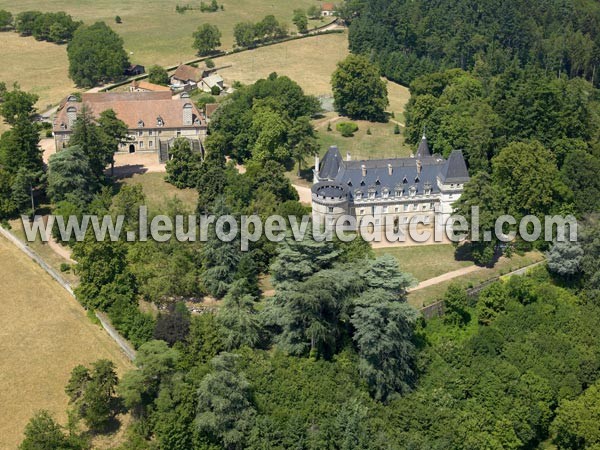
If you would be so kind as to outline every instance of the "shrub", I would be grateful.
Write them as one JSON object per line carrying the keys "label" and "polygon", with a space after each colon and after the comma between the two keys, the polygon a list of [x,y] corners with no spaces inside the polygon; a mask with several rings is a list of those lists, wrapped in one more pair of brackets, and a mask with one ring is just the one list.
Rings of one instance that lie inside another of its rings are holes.
{"label": "shrub", "polygon": [[207,58],[204,62],[206,66],[206,67],[211,69],[215,67],[215,65],[214,61],[210,58],[208,60]]}
{"label": "shrub", "polygon": [[366,132],[367,135],[372,135],[372,133],[369,127]]}
{"label": "shrub", "polygon": [[218,85],[217,87],[216,85],[211,88],[211,95],[217,96],[220,95],[221,91],[221,90]]}
{"label": "shrub", "polygon": [[399,135],[400,133],[400,128],[398,124],[395,124],[394,129],[394,133],[395,135]]}
{"label": "shrub", "polygon": [[337,131],[341,133],[343,137],[352,137],[357,130],[358,130],[358,126],[355,123],[351,122],[340,122],[342,123],[338,123],[336,127]]}
{"label": "shrub", "polygon": [[46,130],[45,135],[46,138],[51,138],[53,135],[53,133],[51,129],[47,129],[49,130]]}
{"label": "shrub", "polygon": [[122,21],[121,17],[117,15],[115,18],[115,22],[118,24],[121,24],[122,22]]}
{"label": "shrub", "polygon": [[64,273],[70,271],[71,269],[71,268],[70,264],[66,263],[61,263],[60,266],[60,271]]}

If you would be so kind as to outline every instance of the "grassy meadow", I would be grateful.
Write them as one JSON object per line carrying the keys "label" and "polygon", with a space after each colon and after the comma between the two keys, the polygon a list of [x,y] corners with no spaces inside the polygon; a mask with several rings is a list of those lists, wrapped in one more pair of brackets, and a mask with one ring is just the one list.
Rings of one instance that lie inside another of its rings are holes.
{"label": "grassy meadow", "polygon": [[0,441],[0,449],[14,449],[22,439],[23,430],[29,419],[37,410],[44,409],[51,411],[60,423],[66,424],[68,401],[64,388],[73,367],[79,364],[88,364],[100,358],[111,359],[116,365],[119,376],[133,367],[105,331],[99,326],[92,323],[81,306],[38,266],[4,238],[0,238],[0,270],[3,275],[0,280],[0,289],[3,293],[2,312],[0,316],[0,338],[2,342],[0,364]]}
{"label": "grassy meadow", "polygon": [[[294,30],[291,20],[294,9],[320,3],[316,0],[298,0],[294,2],[275,0],[267,2],[263,0],[223,0],[224,10],[213,13],[203,13],[198,10],[186,11],[183,15],[174,11],[177,4],[198,4],[200,2],[147,0],[130,0],[126,2],[111,0],[47,0],[43,2],[28,0],[18,2],[0,0],[0,8],[16,14],[26,10],[65,11],[75,18],[89,24],[99,21],[104,21],[122,36],[132,62],[148,66],[153,64],[172,65],[192,59],[194,55],[192,33],[203,23],[210,23],[218,26],[222,34],[222,48],[231,49],[234,43],[233,28],[236,23],[243,21],[257,21],[271,13],[281,21],[288,23],[290,31]],[[56,104],[74,88],[68,77],[68,65],[65,46],[36,41],[31,37],[24,38],[13,32],[0,32],[0,53],[3,63],[0,67],[0,80],[10,84],[18,81],[23,89],[33,91],[41,97],[37,107],[42,110],[49,104]],[[117,14],[122,18],[122,24],[116,24],[114,19]],[[311,21],[310,27],[321,25],[321,21]]]}

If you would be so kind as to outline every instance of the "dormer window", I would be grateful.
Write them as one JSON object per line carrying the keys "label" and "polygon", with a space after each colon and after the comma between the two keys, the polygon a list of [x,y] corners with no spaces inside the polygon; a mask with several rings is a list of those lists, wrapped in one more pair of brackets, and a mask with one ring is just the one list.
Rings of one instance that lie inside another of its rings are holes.
{"label": "dormer window", "polygon": [[409,194],[411,197],[416,195],[416,192],[417,190],[415,186],[411,186],[409,190]]}
{"label": "dormer window", "polygon": [[376,189],[374,187],[370,187],[372,188],[369,188],[368,193],[369,199],[375,199],[376,193]]}
{"label": "dormer window", "polygon": [[378,177],[375,183],[377,185],[381,185],[381,183]]}
{"label": "dormer window", "polygon": [[351,180],[348,180],[347,185],[350,187],[354,186],[353,185]]}
{"label": "dormer window", "polygon": [[144,127],[144,123],[143,120],[139,120],[138,123],[138,128],[142,128]]}
{"label": "dormer window", "polygon": [[420,181],[420,179],[418,175],[415,177],[415,183],[419,183]]}
{"label": "dormer window", "polygon": [[384,188],[382,192],[382,197],[384,198],[388,198],[389,196],[389,189],[385,188]]}
{"label": "dormer window", "polygon": [[405,175],[403,179],[403,184],[407,184],[408,182],[408,181]]}
{"label": "dormer window", "polygon": [[359,190],[356,190],[355,193],[355,199],[359,200],[362,199],[363,192]]}
{"label": "dormer window", "polygon": [[432,191],[432,187],[430,183],[426,183],[424,187],[425,196],[426,195],[431,195]]}
{"label": "dormer window", "polygon": [[395,192],[395,196],[397,197],[401,197],[402,195],[402,190],[400,189],[396,189]]}
{"label": "dormer window", "polygon": [[365,186],[366,184],[364,180],[365,179],[361,180],[360,186]]}
{"label": "dormer window", "polygon": [[164,122],[162,118],[163,117],[158,116],[157,119],[157,126],[161,127],[164,126]]}

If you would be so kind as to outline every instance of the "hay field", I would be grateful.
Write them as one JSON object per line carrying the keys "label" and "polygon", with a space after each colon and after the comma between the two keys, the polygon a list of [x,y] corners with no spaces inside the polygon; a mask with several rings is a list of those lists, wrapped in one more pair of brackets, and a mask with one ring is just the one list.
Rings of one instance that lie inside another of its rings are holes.
{"label": "hay field", "polygon": [[250,84],[261,78],[265,78],[272,72],[288,76],[294,80],[304,89],[307,94],[316,95],[331,95],[331,89],[330,80],[338,62],[346,57],[348,53],[347,33],[340,33],[312,37],[286,42],[236,54],[229,55],[215,60],[216,66],[232,66],[218,71],[229,86],[234,81],[239,81],[245,84]]}
{"label": "hay field", "polygon": [[0,290],[3,294],[0,321],[0,407],[0,449],[14,449],[21,440],[24,427],[34,412],[40,409],[49,409],[62,424],[66,423],[66,410],[68,401],[64,388],[73,367],[78,364],[88,364],[100,358],[110,359],[117,365],[119,376],[133,367],[104,330],[90,321],[81,307],[54,281],[38,266],[4,238],[0,238]]}

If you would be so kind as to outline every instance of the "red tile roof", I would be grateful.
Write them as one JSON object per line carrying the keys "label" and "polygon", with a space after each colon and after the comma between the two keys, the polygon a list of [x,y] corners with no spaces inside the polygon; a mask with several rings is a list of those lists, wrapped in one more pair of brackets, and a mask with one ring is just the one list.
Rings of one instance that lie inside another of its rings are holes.
{"label": "red tile roof", "polygon": [[[81,102],[67,102],[63,108],[58,111],[54,124],[54,131],[71,131],[68,126],[67,109],[74,106],[79,114],[84,103],[89,108],[95,117],[105,110],[113,109],[119,119],[126,123],[128,129],[137,129],[141,128],[152,129],[160,128],[156,124],[158,117],[162,118],[164,124],[161,128],[182,128],[191,127],[195,128],[207,126],[198,109],[189,98],[172,98],[171,92],[140,92],[88,93],[83,93]],[[200,125],[183,125],[183,107],[187,104],[192,104],[192,112],[200,121]],[[143,121],[143,128],[138,124]],[[66,128],[60,126],[65,123]]]}
{"label": "red tile roof", "polygon": [[336,9],[335,4],[333,3],[327,2],[322,4],[321,9],[323,11],[335,11]]}

